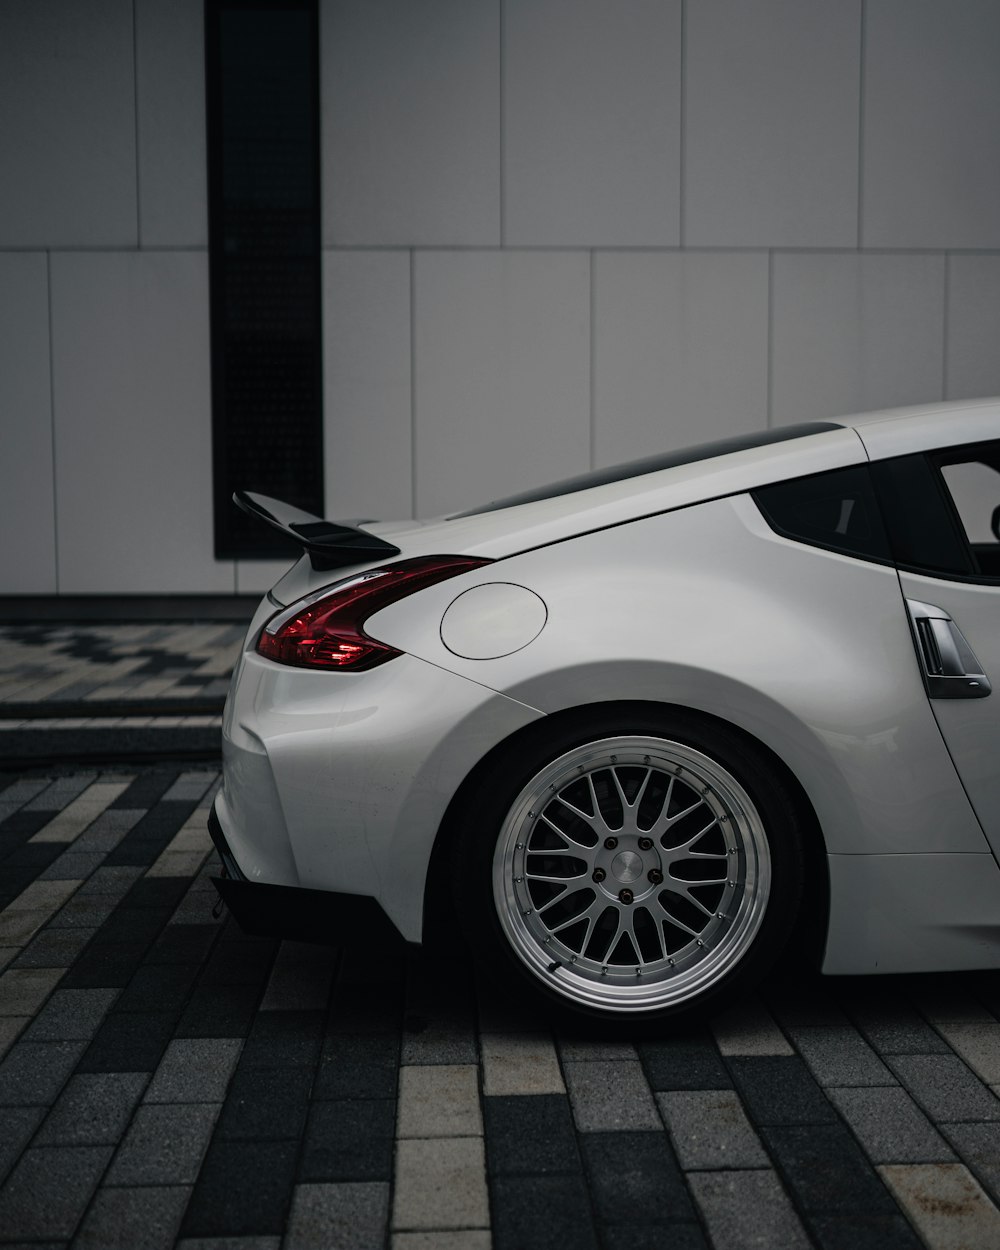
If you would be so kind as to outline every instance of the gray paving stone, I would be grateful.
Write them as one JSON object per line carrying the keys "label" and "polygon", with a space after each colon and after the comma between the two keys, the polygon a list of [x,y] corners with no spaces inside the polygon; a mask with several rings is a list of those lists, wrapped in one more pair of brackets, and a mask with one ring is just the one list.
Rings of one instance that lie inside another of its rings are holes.
{"label": "gray paving stone", "polygon": [[162,801],[172,801],[195,802],[201,799],[208,789],[215,781],[218,775],[216,770],[210,771],[193,771],[182,773],[169,789],[163,795]]}
{"label": "gray paving stone", "polygon": [[95,988],[91,989],[56,989],[25,1034],[25,1041],[57,1041],[92,1038],[120,991],[112,988]]}
{"label": "gray paving stone", "polygon": [[661,1128],[661,1121],[651,1092],[638,1062],[597,1061],[565,1063],[564,1071],[576,1126],[581,1132],[624,1130],[652,1130]]}
{"label": "gray paving stone", "polygon": [[32,800],[26,806],[26,810],[33,811],[55,812],[59,811],[80,794],[97,778],[96,772],[85,772],[57,778]]}
{"label": "gray paving stone", "polygon": [[638,1054],[634,1045],[629,1042],[619,1042],[571,1037],[558,1037],[558,1048],[562,1059],[566,1062],[638,1060]]}
{"label": "gray paving stone", "polygon": [[440,1014],[436,1013],[420,1031],[405,1029],[402,1038],[401,1063],[406,1064],[475,1064],[478,1060],[478,1054],[474,1021],[471,1014],[459,1013]]}
{"label": "gray paving stone", "polygon": [[115,1186],[170,1185],[190,1185],[194,1183],[221,1106],[215,1104],[145,1104],[139,1107],[108,1173],[107,1184]]}
{"label": "gray paving stone", "polygon": [[398,1138],[416,1138],[480,1136],[483,1130],[479,1101],[477,1068],[473,1065],[426,1065],[422,1066],[404,1066],[400,1070],[397,1134]]}
{"label": "gray paving stone", "polygon": [[64,969],[34,968],[8,968],[0,977],[0,1015],[9,1016],[34,1015],[58,983],[63,974]]}
{"label": "gray paving stone", "polygon": [[61,1042],[34,1043],[21,1040],[14,1045],[0,1065],[0,1106],[26,1106],[50,1104],[54,1102],[88,1044],[81,1040]]}
{"label": "gray paving stone", "polygon": [[895,1087],[828,1089],[828,1094],[874,1164],[953,1161],[954,1156],[947,1144],[904,1088]]}
{"label": "gray paving stone", "polygon": [[771,1247],[780,1247],[784,1250],[808,1250],[811,1243],[776,1174],[768,1170],[693,1173],[689,1178],[689,1184],[707,1225],[714,1250],[767,1250]]}
{"label": "gray paving stone", "polygon": [[990,1020],[936,1020],[935,1024],[951,1047],[980,1078],[987,1085],[1000,1085],[1000,1023]]}
{"label": "gray paving stone", "polygon": [[39,880],[71,880],[84,881],[102,864],[105,857],[104,852],[81,852],[75,848],[62,854],[40,875]]}
{"label": "gray paving stone", "polygon": [[968,1068],[957,1056],[949,1055],[897,1055],[888,1060],[890,1066],[903,1084],[933,1120],[940,1123],[964,1121],[1000,1121],[1000,1101]]}
{"label": "gray paving stone", "polygon": [[791,1030],[794,1043],[818,1082],[823,1086],[880,1086],[896,1084],[892,1074],[854,1027],[846,1023],[842,1026],[795,1028]]}
{"label": "gray paving stone", "polygon": [[436,1230],[432,1232],[397,1232],[392,1236],[391,1250],[491,1250],[492,1240],[489,1230],[473,1230]]}
{"label": "gray paving stone", "polygon": [[481,1038],[481,1054],[484,1095],[489,1096],[561,1094],[565,1089],[555,1049],[549,1034],[535,1033],[505,1033],[483,1034]]}
{"label": "gray paving stone", "polygon": [[0,1192],[0,1226],[6,1238],[29,1240],[70,1238],[94,1191],[112,1153],[110,1147],[75,1147],[31,1148],[25,1153]]}
{"label": "gray paving stone", "polygon": [[243,1045],[242,1038],[179,1038],[170,1042],[146,1093],[145,1103],[221,1102],[224,1098]]}
{"label": "gray paving stone", "polygon": [[681,1166],[685,1170],[723,1170],[765,1168],[769,1166],[768,1158],[746,1115],[740,1100],[733,1090],[715,1091],[675,1091],[658,1093],[657,1100],[675,1147]]}
{"label": "gray paving stone", "polygon": [[443,1228],[489,1227],[489,1211],[482,1137],[415,1139],[402,1140],[397,1143],[392,1219],[392,1228],[402,1230],[429,1230]]}
{"label": "gray paving stone", "polygon": [[[77,894],[77,898],[93,895],[111,895],[119,899],[123,897],[143,872],[142,867],[129,865],[105,865],[97,870],[81,887]],[[116,814],[109,811],[108,816]]]}
{"label": "gray paving stone", "polygon": [[124,1132],[148,1079],[146,1073],[110,1073],[81,1073],[72,1077],[42,1126],[36,1139],[37,1145],[115,1145]]}
{"label": "gray paving stone", "polygon": [[294,1191],[283,1250],[329,1250],[334,1246],[339,1250],[365,1250],[383,1244],[386,1234],[389,1206],[389,1185],[381,1182],[301,1183]]}
{"label": "gray paving stone", "polygon": [[942,1131],[962,1160],[991,1194],[995,1200],[1000,1199],[1000,1123],[957,1123],[943,1126]]}
{"label": "gray paving stone", "polygon": [[2,1016],[0,1020],[0,1060],[9,1051],[13,1044],[31,1022],[31,1017]]}
{"label": "gray paving stone", "polygon": [[118,897],[110,894],[87,894],[81,893],[71,899],[61,907],[48,923],[50,928],[95,928],[102,925],[117,905]]}
{"label": "gray paving stone", "polygon": [[122,1188],[102,1188],[96,1197],[73,1243],[75,1250],[135,1250],[171,1250],[191,1193],[190,1187]]}
{"label": "gray paving stone", "polygon": [[95,934],[96,928],[46,928],[36,934],[29,944],[18,956],[15,966],[22,967],[69,968]]}
{"label": "gray paving stone", "polygon": [[947,1044],[909,1005],[891,1000],[882,1005],[866,999],[850,1004],[850,1013],[858,1027],[876,1051],[883,1055],[950,1053]]}
{"label": "gray paving stone", "polygon": [[23,778],[15,781],[0,792],[0,798],[5,804],[9,803],[16,808],[24,805],[37,797],[51,785],[50,781],[46,778]]}
{"label": "gray paving stone", "polygon": [[2,1182],[36,1131],[45,1113],[45,1109],[41,1107],[10,1107],[4,1109],[2,1116],[2,1131],[0,1131],[0,1184]]}

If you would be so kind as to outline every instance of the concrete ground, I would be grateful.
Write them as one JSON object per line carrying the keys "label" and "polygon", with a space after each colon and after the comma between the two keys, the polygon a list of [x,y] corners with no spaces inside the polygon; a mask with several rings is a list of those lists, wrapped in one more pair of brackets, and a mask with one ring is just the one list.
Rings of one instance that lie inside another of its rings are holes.
{"label": "concrete ground", "polygon": [[[129,762],[33,766],[16,745],[36,731],[22,722],[0,735],[8,747],[0,787],[0,1245],[271,1250],[389,1247],[394,1250],[758,1247],[997,1247],[1000,1239],[1000,981],[995,974],[869,979],[774,978],[752,1002],[700,1029],[613,1041],[558,1027],[479,982],[462,948],[422,954],[387,947],[324,948],[246,937],[217,904],[210,878],[218,866],[204,825],[220,771],[216,756],[191,763],[134,752]],[[78,743],[93,731],[85,725],[67,729]]]}

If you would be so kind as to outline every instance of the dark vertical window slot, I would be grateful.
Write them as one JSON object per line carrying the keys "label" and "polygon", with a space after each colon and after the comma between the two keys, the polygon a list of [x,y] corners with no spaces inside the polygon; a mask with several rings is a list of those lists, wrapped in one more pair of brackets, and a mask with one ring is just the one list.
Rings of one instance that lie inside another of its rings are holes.
{"label": "dark vertical window slot", "polygon": [[322,369],[318,23],[316,0],[262,3],[251,0],[206,0],[206,47],[215,553],[218,558],[293,556],[298,550],[236,509],[231,502],[232,491],[243,488],[275,496],[323,516]]}

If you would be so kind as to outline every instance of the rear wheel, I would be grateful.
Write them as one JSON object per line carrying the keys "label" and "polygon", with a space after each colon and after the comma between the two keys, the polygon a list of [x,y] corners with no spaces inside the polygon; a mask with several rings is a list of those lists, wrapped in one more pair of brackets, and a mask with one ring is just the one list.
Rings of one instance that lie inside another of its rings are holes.
{"label": "rear wheel", "polygon": [[616,724],[597,713],[544,751],[530,745],[513,750],[475,800],[476,816],[468,813],[458,855],[457,904],[476,947],[486,959],[509,969],[546,998],[578,1013],[610,1019],[667,1017],[724,1005],[762,975],[783,946],[798,910],[802,873],[793,804],[766,756],[723,727],[708,729],[693,719],[637,717]]}

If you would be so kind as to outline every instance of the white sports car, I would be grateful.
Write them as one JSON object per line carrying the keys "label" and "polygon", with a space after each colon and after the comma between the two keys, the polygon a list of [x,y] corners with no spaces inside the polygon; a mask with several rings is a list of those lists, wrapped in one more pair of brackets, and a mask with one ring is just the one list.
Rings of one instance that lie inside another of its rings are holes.
{"label": "white sports car", "polygon": [[909,409],[773,430],[596,472],[443,519],[399,524],[331,523],[258,495],[237,502],[300,541],[305,553],[258,607],[234,676],[224,720],[224,782],[210,823],[226,871],[219,891],[249,930],[362,941],[386,923],[416,944],[435,920],[451,926],[449,939],[553,1003],[596,1018],[669,1018],[722,1005],[751,985],[784,953],[814,943],[824,972],[855,974],[1000,966],[1000,695],[989,697],[1000,670],[1000,400]]}

